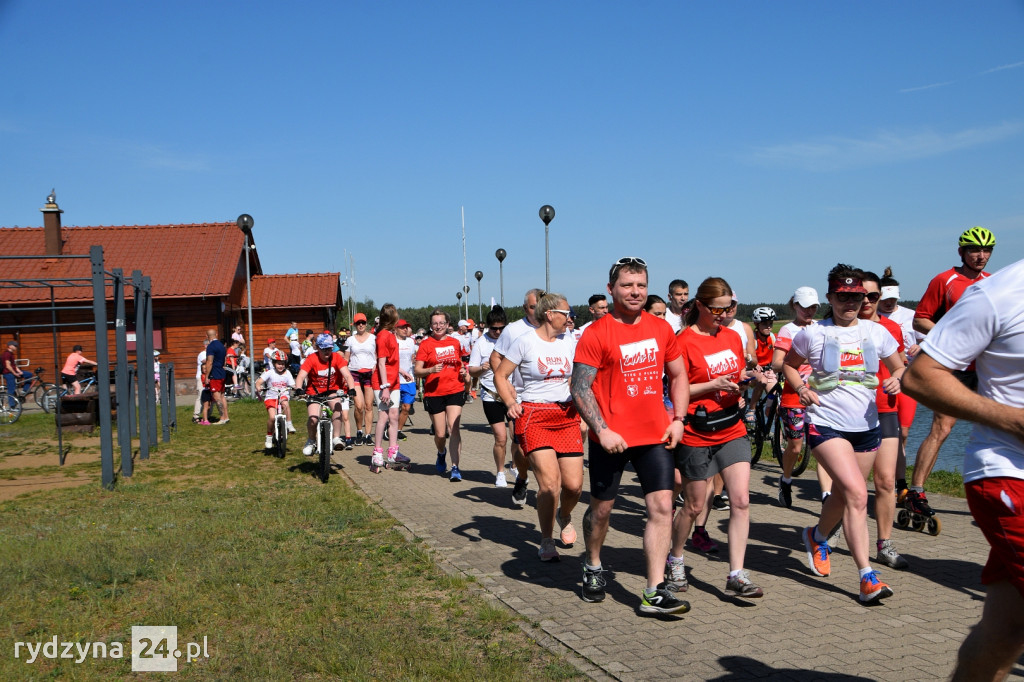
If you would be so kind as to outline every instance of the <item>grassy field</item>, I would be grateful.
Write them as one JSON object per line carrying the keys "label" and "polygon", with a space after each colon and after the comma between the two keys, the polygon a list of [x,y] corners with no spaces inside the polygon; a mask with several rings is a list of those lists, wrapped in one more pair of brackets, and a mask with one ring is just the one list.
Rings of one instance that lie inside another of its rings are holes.
{"label": "grassy field", "polygon": [[[536,643],[520,628],[517,616],[477,595],[466,580],[442,572],[424,546],[406,539],[391,518],[336,476],[325,486],[311,476],[312,465],[293,456],[281,461],[263,454],[261,428],[266,414],[259,403],[235,403],[227,426],[199,427],[190,424],[190,407],[179,410],[180,431],[169,444],[160,444],[148,462],[138,462],[134,478],[119,480],[114,492],[100,490],[98,460],[58,467],[51,416],[28,414],[0,435],[2,477],[20,481],[42,475],[88,476],[86,486],[36,492],[0,504],[0,620],[3,624],[6,654],[0,657],[0,679],[104,679],[131,674],[131,625],[173,625],[178,627],[178,648],[206,639],[208,656],[189,663],[178,661],[179,676],[200,679],[558,679],[579,677],[577,670]],[[90,643],[123,644],[125,657],[82,661],[39,657],[31,664],[25,647],[15,659],[15,642],[47,643],[56,635],[60,642]],[[69,437],[70,462],[97,457],[99,443],[93,435]],[[30,467],[18,463],[51,452],[54,465]]]}

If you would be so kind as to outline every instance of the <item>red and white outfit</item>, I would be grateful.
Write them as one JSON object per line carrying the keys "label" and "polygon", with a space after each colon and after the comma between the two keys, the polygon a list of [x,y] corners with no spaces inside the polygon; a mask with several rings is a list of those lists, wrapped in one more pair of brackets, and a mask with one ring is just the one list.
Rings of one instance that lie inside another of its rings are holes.
{"label": "red and white outfit", "polygon": [[[382,391],[381,384],[387,383],[391,392],[389,401],[392,407],[397,407],[399,403],[400,383],[399,369],[400,361],[399,343],[395,333],[386,329],[381,329],[376,336],[376,356],[378,364],[373,373],[372,386],[375,391]],[[379,359],[385,359],[385,376],[382,383],[379,370]],[[379,402],[382,411],[386,411],[383,400]]]}
{"label": "red and white outfit", "polygon": [[314,395],[334,391],[345,391],[344,378],[340,371],[349,365],[340,353],[334,352],[329,362],[325,363],[321,361],[318,354],[310,355],[303,361],[300,370],[307,372],[307,382],[306,395]]}
{"label": "red and white outfit", "polygon": [[583,449],[580,431],[580,418],[571,400],[569,385],[573,363],[573,344],[564,334],[549,342],[542,339],[536,331],[521,335],[511,346],[504,357],[518,368],[524,384],[519,396],[522,401],[523,414],[515,420],[515,432],[526,454],[542,449],[552,449],[560,455],[582,455]]}
{"label": "red and white outfit", "polygon": [[[735,334],[723,333],[727,328],[720,325],[715,335],[704,335],[688,327],[683,329],[676,340],[683,359],[685,370],[691,386],[710,382],[721,377],[726,377],[734,383],[739,383],[745,364],[743,338]],[[687,419],[681,443],[686,446],[697,447],[717,446],[747,435],[746,427],[742,420],[719,431],[713,432],[696,430]],[[740,395],[718,391],[691,398],[688,409],[688,415],[694,415],[701,406],[708,414],[738,407]]]}
{"label": "red and white outfit", "polygon": [[265,371],[260,375],[259,380],[265,388],[264,403],[267,409],[277,409],[280,402],[287,401],[290,390],[296,386],[294,378],[287,369],[279,375],[272,366],[269,370]]}
{"label": "red and white outfit", "polygon": [[957,302],[967,289],[971,285],[991,276],[986,272],[981,272],[976,280],[969,278],[959,273],[955,267],[936,275],[929,283],[925,293],[914,312],[914,318],[927,319],[937,323]]}

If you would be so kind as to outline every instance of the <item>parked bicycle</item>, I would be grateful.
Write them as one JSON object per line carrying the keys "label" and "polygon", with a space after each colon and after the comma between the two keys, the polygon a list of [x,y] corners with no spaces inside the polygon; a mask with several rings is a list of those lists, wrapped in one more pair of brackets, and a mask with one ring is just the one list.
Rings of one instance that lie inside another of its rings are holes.
{"label": "parked bicycle", "polygon": [[22,401],[16,396],[12,396],[7,393],[7,388],[4,382],[0,382],[0,426],[13,424],[19,419],[22,413]]}
{"label": "parked bicycle", "polygon": [[43,402],[46,391],[54,387],[54,384],[45,382],[42,376],[46,369],[40,366],[36,368],[33,376],[25,387],[20,381],[16,385],[16,392],[18,400],[23,404],[28,400],[29,395],[31,395],[36,405],[42,408],[44,407]]}
{"label": "parked bicycle", "polygon": [[336,392],[329,392],[315,395],[299,395],[295,399],[308,403],[318,403],[321,407],[321,414],[317,417],[315,446],[318,456],[317,475],[324,484],[328,482],[331,469],[331,457],[333,453],[333,427],[332,420],[333,412],[330,407],[330,403],[340,398]]}
{"label": "parked bicycle", "polygon": [[[782,457],[788,443],[782,423],[782,418],[778,408],[783,384],[780,380],[770,391],[766,391],[759,400],[754,410],[755,422],[753,426],[748,428],[754,446],[752,452],[751,465],[756,464],[762,455],[765,445],[770,442],[773,454],[781,467]],[[808,432],[809,420],[805,419],[803,445],[793,469],[793,477],[800,476],[807,468],[810,458],[810,449],[808,445]]]}

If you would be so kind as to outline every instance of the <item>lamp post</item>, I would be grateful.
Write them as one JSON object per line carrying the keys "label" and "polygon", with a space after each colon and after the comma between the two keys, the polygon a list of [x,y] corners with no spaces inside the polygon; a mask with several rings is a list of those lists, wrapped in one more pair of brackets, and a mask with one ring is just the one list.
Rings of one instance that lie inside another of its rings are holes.
{"label": "lamp post", "polygon": [[456,295],[457,299],[457,314],[456,319],[461,318],[462,311],[461,302],[462,295],[462,291],[458,291]]}
{"label": "lamp post", "polygon": [[254,224],[253,218],[248,214],[242,214],[237,219],[236,224],[245,236],[245,250],[246,284],[248,315],[248,327],[250,362],[250,381],[249,385],[251,397],[255,398],[255,370],[253,338],[253,329],[251,295],[250,256],[251,231]]}
{"label": "lamp post", "polygon": [[483,275],[482,271],[477,270],[474,275],[478,283],[478,318],[477,323],[481,324],[483,319],[482,316],[481,288],[481,282]]}
{"label": "lamp post", "polygon": [[466,306],[465,311],[466,313],[465,317],[469,319],[469,300],[468,295],[471,290],[470,286],[466,283],[463,288],[463,291],[466,295]]}
{"label": "lamp post", "polygon": [[553,207],[549,205],[543,205],[539,211],[539,215],[545,226],[545,291],[550,292],[550,277],[549,254],[549,225],[555,216],[555,211]]}
{"label": "lamp post", "polygon": [[507,255],[506,249],[500,248],[496,250],[495,255],[499,263],[500,293],[500,300],[502,308],[504,308],[503,285],[503,262]]}

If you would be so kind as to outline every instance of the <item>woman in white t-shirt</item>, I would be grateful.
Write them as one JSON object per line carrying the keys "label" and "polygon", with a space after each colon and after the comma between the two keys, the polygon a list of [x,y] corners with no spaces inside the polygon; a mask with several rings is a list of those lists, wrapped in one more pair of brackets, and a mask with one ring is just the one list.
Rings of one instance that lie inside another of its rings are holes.
{"label": "woman in white t-shirt", "polygon": [[[888,394],[898,394],[904,368],[895,339],[885,328],[875,322],[858,318],[866,293],[863,283],[864,272],[840,263],[829,272],[827,299],[831,306],[830,314],[821,323],[806,327],[794,338],[783,368],[787,381],[809,412],[809,444],[816,459],[833,478],[832,493],[823,505],[817,526],[803,529],[802,534],[812,572],[822,577],[830,574],[830,549],[827,543],[828,533],[842,521],[849,548],[860,572],[860,602],[871,603],[894,594],[870,566],[868,547],[866,478],[880,443],[880,430],[876,402],[879,363],[883,361],[892,374],[881,384]],[[798,368],[806,362],[813,370],[805,383]]]}
{"label": "woman in white t-shirt", "polygon": [[494,438],[492,450],[496,469],[495,487],[507,487],[506,475],[504,471],[507,447],[507,410],[497,393],[490,364],[490,356],[499,337],[507,324],[507,318],[503,307],[495,305],[488,313],[486,319],[486,331],[475,342],[468,365],[469,375],[478,379],[484,413]]}
{"label": "woman in white t-shirt", "polygon": [[349,337],[345,347],[345,357],[355,383],[353,387],[355,391],[355,421],[357,429],[354,445],[374,445],[374,438],[371,432],[372,418],[372,407],[374,403],[374,392],[372,384],[372,377],[377,364],[376,337],[369,331],[366,316],[362,313],[356,313],[353,320],[356,332]]}
{"label": "woman in white t-shirt", "polygon": [[[538,554],[542,561],[555,561],[559,558],[553,537],[555,519],[561,528],[560,538],[564,546],[571,547],[576,539],[576,532],[571,523],[571,514],[582,492],[583,472],[583,448],[580,430],[580,419],[569,395],[573,360],[572,344],[564,334],[570,310],[566,298],[560,294],[548,293],[538,301],[533,317],[538,327],[516,339],[494,373],[494,383],[510,418],[515,419],[515,433],[524,453],[529,459],[538,482],[537,511],[542,538]],[[518,397],[509,379],[510,375],[518,368],[524,386]]]}

